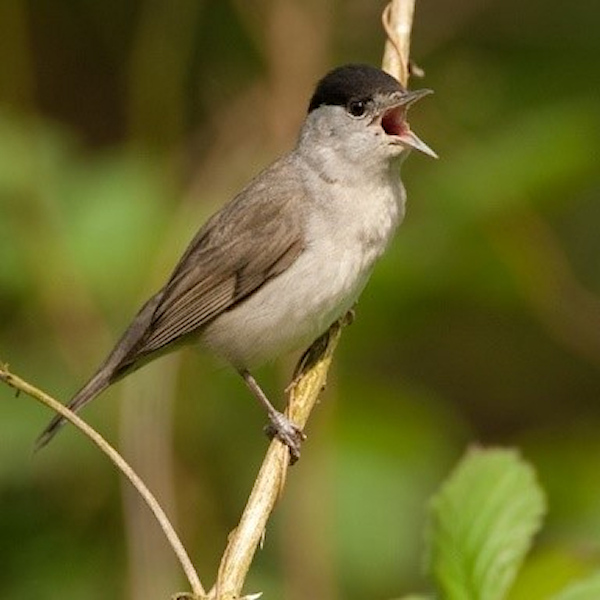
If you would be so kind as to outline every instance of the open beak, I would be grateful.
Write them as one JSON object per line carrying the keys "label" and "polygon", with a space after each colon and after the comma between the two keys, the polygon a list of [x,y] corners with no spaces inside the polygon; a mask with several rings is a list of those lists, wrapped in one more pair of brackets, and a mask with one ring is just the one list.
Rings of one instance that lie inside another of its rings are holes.
{"label": "open beak", "polygon": [[423,97],[432,93],[432,90],[425,89],[406,92],[394,99],[389,108],[385,109],[381,117],[381,126],[388,136],[392,136],[401,144],[416,149],[434,158],[438,158],[437,154],[414,133],[411,130],[406,120],[407,110],[414,103]]}

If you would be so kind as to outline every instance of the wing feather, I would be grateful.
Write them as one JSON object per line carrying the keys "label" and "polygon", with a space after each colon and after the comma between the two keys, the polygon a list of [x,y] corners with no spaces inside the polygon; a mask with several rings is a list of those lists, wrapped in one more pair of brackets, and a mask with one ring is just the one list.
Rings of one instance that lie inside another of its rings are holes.
{"label": "wing feather", "polygon": [[[268,281],[288,268],[302,252],[304,245],[301,203],[303,191],[301,187],[288,186],[283,194],[276,181],[269,185],[269,171],[266,171],[247,189],[211,219],[198,233],[180,260],[167,284],[158,294],[159,299],[150,318],[145,320],[146,328],[122,359],[118,368],[130,366],[152,353],[159,351],[185,337],[197,332],[225,311],[229,310]],[[293,177],[288,180],[294,183]]]}

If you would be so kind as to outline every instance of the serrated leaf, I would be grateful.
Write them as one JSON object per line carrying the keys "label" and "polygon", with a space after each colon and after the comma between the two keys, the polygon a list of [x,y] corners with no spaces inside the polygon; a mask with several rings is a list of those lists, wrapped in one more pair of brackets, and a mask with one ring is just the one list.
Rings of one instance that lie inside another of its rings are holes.
{"label": "serrated leaf", "polygon": [[441,596],[447,600],[499,600],[504,598],[531,544],[532,538],[539,528],[545,511],[545,499],[532,467],[520,458],[517,452],[509,450],[476,450],[469,451],[431,502],[430,548],[429,567]]}
{"label": "serrated leaf", "polygon": [[600,597],[600,572],[598,572],[582,581],[577,582],[569,586],[558,594],[551,597],[551,600],[598,600]]}

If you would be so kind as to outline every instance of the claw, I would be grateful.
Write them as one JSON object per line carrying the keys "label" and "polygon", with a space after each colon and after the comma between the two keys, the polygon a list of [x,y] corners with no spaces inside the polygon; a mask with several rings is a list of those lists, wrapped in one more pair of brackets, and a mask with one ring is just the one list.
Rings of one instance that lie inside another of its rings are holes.
{"label": "claw", "polygon": [[270,417],[271,423],[265,427],[265,432],[270,439],[276,438],[288,447],[290,455],[290,464],[294,464],[300,457],[300,451],[302,443],[307,437],[305,433],[288,419],[284,414],[277,412]]}

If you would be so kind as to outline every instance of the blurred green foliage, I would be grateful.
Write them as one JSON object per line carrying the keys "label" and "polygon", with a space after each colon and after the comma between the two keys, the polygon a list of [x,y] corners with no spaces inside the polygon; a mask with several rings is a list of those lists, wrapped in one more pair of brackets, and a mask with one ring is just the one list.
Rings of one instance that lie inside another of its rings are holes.
{"label": "blurred green foliage", "polygon": [[[427,499],[469,442],[517,445],[536,468],[548,496],[548,522],[515,586],[512,600],[546,598],[596,569],[600,560],[600,235],[600,182],[597,153],[600,136],[598,2],[584,0],[569,6],[554,0],[443,3],[418,0],[412,55],[428,74],[423,84],[437,93],[414,109],[410,124],[442,157],[437,163],[414,154],[402,168],[409,199],[407,219],[359,303],[356,322],[344,334],[329,387],[309,426],[309,439],[251,571],[247,591],[264,590],[266,598],[390,598],[428,587],[421,568]],[[0,4],[0,357],[16,372],[65,401],[95,368],[140,303],[160,284],[198,226],[257,171],[292,145],[314,82],[331,66],[350,61],[381,61],[380,4],[361,0],[342,2],[176,0],[172,2],[13,1]],[[10,600],[41,598],[165,598],[185,583],[145,510],[122,494],[119,477],[88,443],[68,429],[45,451],[31,458],[32,442],[50,415],[3,386],[0,390],[0,597]],[[201,354],[187,349],[170,361],[160,360],[108,392],[84,413],[92,423],[121,445],[172,513],[207,585],[245,500],[266,443],[261,434],[262,415],[236,376]],[[257,374],[276,398],[290,378],[291,360]]]}
{"label": "blurred green foliage", "polygon": [[[428,517],[426,567],[436,591],[436,597],[448,600],[497,600],[523,598],[549,598],[541,589],[547,582],[548,576],[521,578],[515,595],[513,586],[516,575],[522,567],[535,535],[539,532],[546,512],[545,494],[538,482],[535,470],[513,450],[471,448],[460,461],[432,498]],[[558,594],[552,594],[552,600],[596,600],[600,591],[600,571],[596,570],[590,575],[564,586]],[[427,600],[428,597],[411,595],[402,600]],[[556,563],[557,571],[564,577],[564,570]]]}
{"label": "blurred green foliage", "polygon": [[440,596],[449,600],[476,598],[483,600],[502,600],[506,597],[531,545],[533,537],[540,528],[546,508],[544,495],[536,480],[534,470],[513,452],[504,450],[476,450],[471,451],[459,464],[434,498],[431,505],[431,524],[429,530],[429,568]]}

